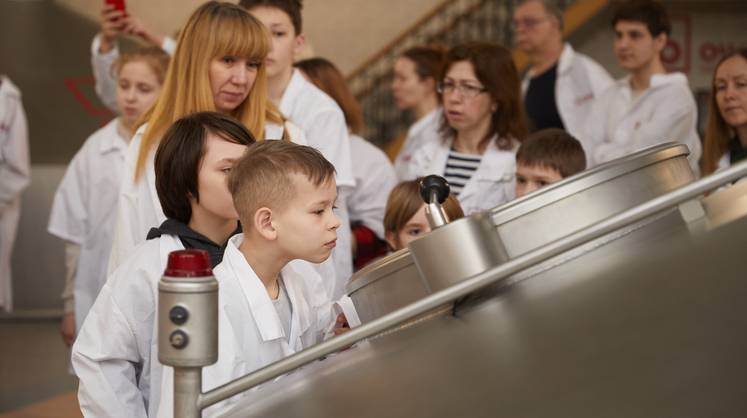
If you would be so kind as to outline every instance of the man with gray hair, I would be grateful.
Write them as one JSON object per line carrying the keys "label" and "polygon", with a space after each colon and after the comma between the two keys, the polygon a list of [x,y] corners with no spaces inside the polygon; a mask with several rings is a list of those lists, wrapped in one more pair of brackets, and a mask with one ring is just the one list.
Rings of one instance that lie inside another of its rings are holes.
{"label": "man with gray hair", "polygon": [[594,99],[612,84],[612,79],[605,69],[588,57],[573,50],[571,46],[563,41],[563,13],[552,0],[523,0],[518,4],[513,17],[513,24],[516,46],[529,57],[529,66],[522,83],[525,107],[533,130],[549,128],[562,128],[577,137],[583,133],[586,115],[590,112]]}

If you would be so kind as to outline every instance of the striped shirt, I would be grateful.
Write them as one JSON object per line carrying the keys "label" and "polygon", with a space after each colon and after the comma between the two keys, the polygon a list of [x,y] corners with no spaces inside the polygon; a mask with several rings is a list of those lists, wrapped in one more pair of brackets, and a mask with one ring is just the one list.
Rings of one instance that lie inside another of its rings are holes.
{"label": "striped shirt", "polygon": [[457,152],[452,148],[449,152],[444,173],[444,177],[450,185],[452,194],[458,196],[479,166],[482,158],[481,155],[466,154]]}

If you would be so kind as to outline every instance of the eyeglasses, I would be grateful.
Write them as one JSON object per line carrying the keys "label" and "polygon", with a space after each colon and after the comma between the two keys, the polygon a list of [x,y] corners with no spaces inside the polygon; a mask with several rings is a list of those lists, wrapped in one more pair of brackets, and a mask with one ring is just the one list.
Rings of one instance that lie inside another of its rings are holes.
{"label": "eyeglasses", "polygon": [[514,20],[509,24],[514,31],[522,27],[528,29],[532,29],[549,18],[544,17],[542,18],[527,18],[518,20]]}
{"label": "eyeglasses", "polygon": [[480,87],[467,84],[457,84],[453,82],[449,81],[443,81],[438,83],[437,88],[437,92],[442,95],[447,94],[451,94],[456,90],[460,95],[460,96],[466,99],[471,99],[477,96],[482,93],[487,92],[487,89],[484,87]]}

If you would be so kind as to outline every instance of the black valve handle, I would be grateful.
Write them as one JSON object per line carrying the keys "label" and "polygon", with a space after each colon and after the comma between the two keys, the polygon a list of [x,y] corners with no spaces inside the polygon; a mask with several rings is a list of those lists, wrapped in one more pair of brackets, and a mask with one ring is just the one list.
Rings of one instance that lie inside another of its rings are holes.
{"label": "black valve handle", "polygon": [[443,204],[449,195],[450,191],[450,186],[446,179],[437,175],[428,175],[420,180],[419,187],[420,185],[420,195],[427,204],[433,203],[434,196],[438,204]]}

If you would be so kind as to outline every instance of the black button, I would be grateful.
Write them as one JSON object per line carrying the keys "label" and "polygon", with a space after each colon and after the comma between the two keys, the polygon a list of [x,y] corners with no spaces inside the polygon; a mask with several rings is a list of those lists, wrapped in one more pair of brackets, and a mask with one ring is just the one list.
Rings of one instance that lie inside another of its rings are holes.
{"label": "black button", "polygon": [[182,306],[177,305],[172,308],[169,313],[169,317],[172,322],[177,325],[182,325],[189,319],[189,314],[186,308]]}

